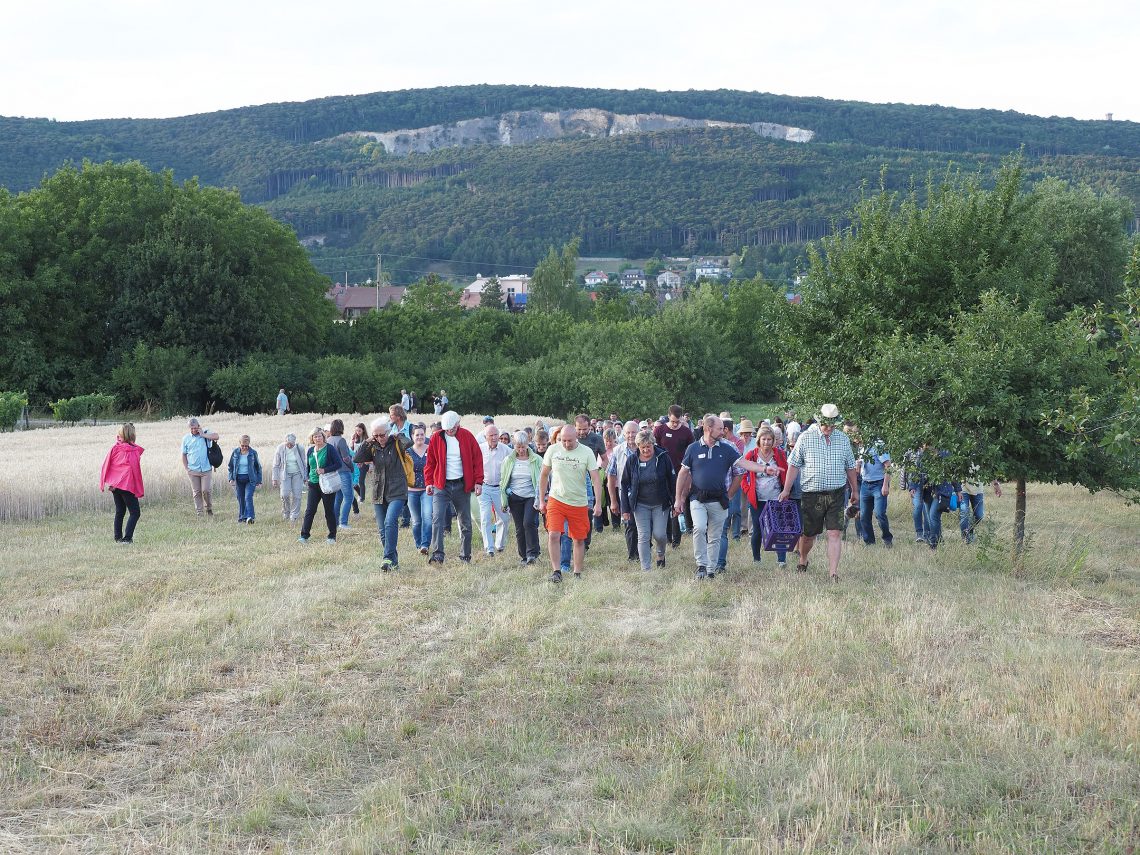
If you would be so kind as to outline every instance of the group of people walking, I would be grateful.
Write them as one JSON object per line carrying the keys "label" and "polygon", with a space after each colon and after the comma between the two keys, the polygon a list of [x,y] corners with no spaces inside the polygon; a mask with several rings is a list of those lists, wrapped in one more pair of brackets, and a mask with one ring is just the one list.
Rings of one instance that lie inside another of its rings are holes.
{"label": "group of people walking", "polygon": [[[540,527],[544,527],[551,582],[560,582],[566,573],[581,577],[592,536],[609,525],[624,532],[627,557],[647,572],[665,567],[667,547],[678,548],[683,532],[691,533],[696,580],[713,579],[726,570],[729,542],[747,534],[754,563],[763,560],[762,521],[768,503],[795,503],[803,531],[794,548],[797,571],[806,572],[816,539],[825,534],[828,577],[837,582],[843,534],[852,518],[861,540],[874,545],[876,522],[885,548],[894,545],[887,515],[892,459],[879,443],[853,446],[854,426],[837,429],[842,420],[836,406],[827,403],[802,427],[792,413],[756,427],[746,418],[736,425],[727,412],[691,421],[677,404],[658,420],[591,419],[585,415],[551,431],[541,422],[510,435],[487,417],[478,436],[461,426],[459,414],[449,409],[434,424],[412,423],[403,401],[367,426],[359,422],[347,438],[342,419],[313,430],[304,448],[290,432],[274,451],[269,478],[280,494],[282,520],[300,524],[299,541],[309,542],[318,510],[322,510],[329,544],[351,525],[351,515],[371,500],[386,572],[399,568],[398,540],[401,527],[410,527],[413,547],[433,566],[445,563],[445,537],[455,521],[459,528],[458,560],[465,564],[473,559],[472,494],[479,502],[481,543],[488,558],[504,553],[512,525],[520,565],[536,565],[541,557]],[[922,465],[931,448],[908,454],[903,480],[913,496],[916,539],[936,549],[948,495],[958,503],[962,536],[970,542],[983,515],[982,487],[978,484],[928,483]],[[103,465],[101,488],[111,488],[115,501],[115,541],[132,543],[143,489],[134,425],[124,423]],[[223,462],[218,435],[191,418],[180,449],[197,515],[212,517],[212,474]],[[236,496],[238,524],[253,525],[256,519],[255,496],[265,480],[259,455],[244,434],[226,462],[226,477]],[[777,567],[787,567],[787,549],[776,547]]]}

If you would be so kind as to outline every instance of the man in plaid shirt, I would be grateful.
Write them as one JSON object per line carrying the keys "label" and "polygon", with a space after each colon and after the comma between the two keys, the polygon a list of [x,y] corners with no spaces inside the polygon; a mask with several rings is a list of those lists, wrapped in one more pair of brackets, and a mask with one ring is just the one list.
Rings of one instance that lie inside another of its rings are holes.
{"label": "man in plaid shirt", "polygon": [[858,490],[856,480],[856,464],[850,440],[843,431],[834,431],[841,418],[835,404],[824,404],[817,415],[818,427],[804,431],[788,459],[788,471],[779,500],[786,501],[798,473],[801,477],[802,496],[802,535],[798,545],[800,554],[797,571],[806,573],[808,556],[818,535],[826,529],[828,542],[827,548],[830,578],[838,583],[838,566],[841,553],[841,543],[844,488],[849,486],[852,506],[858,507]]}

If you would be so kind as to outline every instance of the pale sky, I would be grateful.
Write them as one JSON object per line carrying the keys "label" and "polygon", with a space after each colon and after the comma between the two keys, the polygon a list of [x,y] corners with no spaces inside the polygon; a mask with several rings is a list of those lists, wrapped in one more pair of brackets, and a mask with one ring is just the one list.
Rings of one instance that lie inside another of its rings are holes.
{"label": "pale sky", "polygon": [[1064,4],[1041,0],[961,0],[955,3],[886,0],[790,2],[574,0],[459,0],[303,2],[296,0],[203,0],[177,4],[160,0],[38,0],[0,0],[4,33],[0,53],[0,115],[75,119],[176,116],[257,104],[398,89],[481,83],[541,84],[626,89],[734,89],[851,100],[1009,109],[1032,114],[1140,121],[1140,89],[1135,58],[1140,40],[1140,16],[1131,3],[1096,0]]}

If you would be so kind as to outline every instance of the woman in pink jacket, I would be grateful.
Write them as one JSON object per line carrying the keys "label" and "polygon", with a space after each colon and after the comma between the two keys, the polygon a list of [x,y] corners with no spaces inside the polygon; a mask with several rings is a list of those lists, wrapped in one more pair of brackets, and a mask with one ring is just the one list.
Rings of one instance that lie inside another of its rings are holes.
{"label": "woman in pink jacket", "polygon": [[[133,533],[140,515],[139,498],[143,497],[144,493],[140,462],[144,449],[135,443],[136,433],[134,423],[124,423],[119,430],[115,444],[109,451],[102,465],[100,487],[101,491],[111,488],[115,504],[114,537],[116,543],[129,544],[133,542]],[[122,525],[124,516],[129,513],[125,532]]]}

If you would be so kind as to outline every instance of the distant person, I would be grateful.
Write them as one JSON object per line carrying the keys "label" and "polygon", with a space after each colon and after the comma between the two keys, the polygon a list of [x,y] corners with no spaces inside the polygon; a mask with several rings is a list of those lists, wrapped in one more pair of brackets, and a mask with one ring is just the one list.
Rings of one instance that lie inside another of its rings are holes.
{"label": "distant person", "polygon": [[385,572],[399,570],[398,547],[399,518],[407,503],[408,485],[404,463],[411,441],[398,432],[388,419],[381,417],[371,423],[371,438],[357,449],[354,460],[355,464],[368,465],[368,479],[377,527],[383,550],[381,570]]}
{"label": "distant person", "polygon": [[300,518],[302,493],[308,474],[305,454],[297,443],[295,434],[289,433],[277,448],[273,459],[272,478],[273,486],[279,487],[282,505],[282,519],[289,522],[295,522]]}
{"label": "distant person", "polygon": [[[144,490],[140,462],[144,449],[136,443],[136,432],[134,424],[127,422],[118,429],[115,443],[109,450],[102,465],[100,476],[100,491],[111,490],[115,506],[113,530],[115,543],[133,544],[133,534],[141,514],[139,501],[144,495]],[[127,520],[125,530],[123,524],[125,516]]]}
{"label": "distant person", "polygon": [[573,572],[575,577],[581,577],[583,571],[586,540],[592,530],[587,508],[589,504],[586,483],[588,477],[592,482],[594,495],[598,497],[594,505],[595,517],[601,513],[601,485],[598,473],[598,457],[593,450],[578,442],[577,427],[568,424],[562,428],[558,443],[550,446],[545,455],[539,481],[538,511],[546,514],[549,553],[553,571],[549,580],[555,583],[562,582],[560,537],[565,526],[572,543]]}
{"label": "distant person", "polygon": [[[683,422],[683,415],[687,420],[687,415],[677,403],[668,407],[668,415],[665,422],[659,422],[653,429],[655,443],[666,450],[675,469],[679,474],[686,449],[695,441],[694,433],[688,425]],[[671,516],[668,522],[669,540],[672,547],[677,548],[681,540],[680,516]],[[692,528],[687,503],[684,513],[690,529]]]}
{"label": "distant person", "polygon": [[835,431],[835,427],[841,420],[838,409],[834,404],[824,404],[817,417],[818,426],[800,433],[794,449],[788,457],[788,467],[779,501],[788,500],[798,475],[802,475],[801,486],[802,535],[799,542],[798,572],[807,572],[808,558],[817,536],[826,530],[828,566],[831,580],[839,582],[838,567],[841,556],[845,490],[849,490],[851,506],[857,510],[856,462],[849,438],[841,431]]}
{"label": "distant person", "polygon": [[655,547],[656,567],[661,570],[665,565],[665,550],[667,539],[667,520],[670,516],[676,484],[676,474],[667,452],[655,444],[651,433],[646,430],[636,433],[634,443],[638,453],[623,466],[619,501],[622,517],[626,521],[636,518],[635,530],[638,535],[638,553],[641,569],[646,572],[652,571]]}
{"label": "distant person", "polygon": [[[630,420],[622,428],[624,442],[616,446],[610,457],[606,470],[607,482],[611,505],[622,518],[628,562],[640,561],[640,551],[638,531],[637,514],[632,510],[627,513],[622,510],[623,505],[620,494],[622,479],[626,468],[632,459],[636,458],[640,452],[637,443],[639,428],[638,422]],[[668,516],[666,514],[666,529]]]}
{"label": "distant person", "polygon": [[326,444],[339,454],[341,465],[337,469],[341,482],[341,491],[334,495],[334,512],[338,518],[340,529],[350,529],[349,520],[354,499],[353,476],[353,455],[344,436],[345,427],[342,419],[336,418],[330,421]]}
{"label": "distant person", "polygon": [[254,496],[255,491],[262,483],[262,470],[256,450],[250,447],[250,436],[242,435],[239,440],[240,444],[231,453],[228,465],[228,482],[234,488],[238,507],[238,523],[253,525],[255,521]]}
{"label": "distant person", "polygon": [[[963,541],[967,543],[974,543],[976,539],[976,527],[984,519],[984,487],[981,481],[969,481],[961,483],[959,494],[959,515],[960,529]],[[991,486],[997,499],[1002,497],[1002,489],[999,481],[993,479]],[[974,465],[970,467],[969,477],[977,477],[978,466]]]}
{"label": "distant person", "polygon": [[405,409],[411,414],[419,414],[420,400],[418,395],[414,391],[409,393],[409,405]]}
{"label": "distant person", "polygon": [[290,406],[289,399],[284,388],[281,388],[276,399],[276,407],[278,416],[282,416],[289,412],[290,412]]}
{"label": "distant person", "polygon": [[515,524],[516,542],[520,565],[532,565],[536,563],[539,552],[538,529],[539,515],[537,509],[538,482],[541,474],[542,457],[530,448],[529,435],[524,431],[518,431],[514,438],[514,452],[503,460],[500,472],[500,484],[501,498],[508,509]]}
{"label": "distant person", "polygon": [[893,538],[887,515],[887,509],[891,483],[891,457],[885,450],[881,441],[876,441],[869,446],[861,448],[857,463],[859,468],[859,482],[860,534],[867,545],[873,545],[876,540],[873,522],[878,521],[884,547],[890,549],[893,545]]}
{"label": "distant person", "polygon": [[441,418],[441,430],[433,435],[429,443],[424,472],[427,492],[432,496],[432,536],[430,564],[444,563],[444,530],[447,523],[449,508],[454,508],[459,521],[460,537],[460,562],[470,563],[472,535],[471,510],[471,494],[480,495],[484,478],[482,467],[482,454],[478,444],[471,432],[460,426],[460,416],[450,409]]}
{"label": "distant person", "polygon": [[400,405],[405,411],[409,411],[411,408],[411,399],[407,389],[402,389],[401,392]]}
{"label": "distant person", "polygon": [[441,389],[439,397],[440,401],[441,408],[445,413],[447,410],[450,402],[445,390]]}
{"label": "distant person", "polygon": [[428,556],[431,537],[432,517],[432,497],[427,494],[424,472],[428,448],[425,425],[420,424],[413,427],[412,434],[412,445],[406,450],[413,463],[414,484],[408,488],[408,504],[412,518],[411,526],[413,541],[420,554]]}
{"label": "distant person", "polygon": [[310,437],[310,446],[306,453],[308,475],[307,486],[307,501],[299,539],[303,543],[309,540],[317,506],[322,505],[328,532],[327,543],[336,543],[337,523],[334,508],[334,493],[324,493],[318,480],[321,474],[338,472],[344,465],[338,452],[327,443],[323,429],[317,427]]}
{"label": "distant person", "polygon": [[191,418],[188,423],[189,431],[183,438],[181,446],[181,459],[189,479],[197,516],[202,518],[204,510],[207,517],[213,516],[211,491],[213,468],[209,462],[207,443],[216,442],[220,439],[218,434],[202,428],[197,418]]}
{"label": "distant person", "polygon": [[509,444],[501,442],[501,431],[492,423],[484,430],[485,442],[481,447],[484,482],[479,497],[481,534],[486,554],[491,557],[504,551],[510,520],[507,503],[503,501],[501,485],[501,474],[504,462],[513,454]]}

